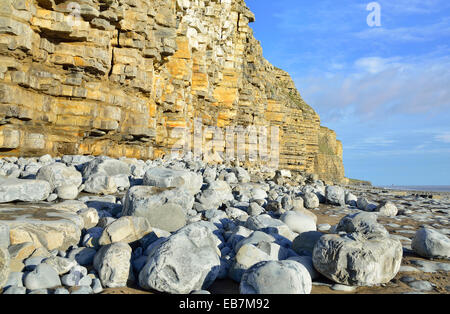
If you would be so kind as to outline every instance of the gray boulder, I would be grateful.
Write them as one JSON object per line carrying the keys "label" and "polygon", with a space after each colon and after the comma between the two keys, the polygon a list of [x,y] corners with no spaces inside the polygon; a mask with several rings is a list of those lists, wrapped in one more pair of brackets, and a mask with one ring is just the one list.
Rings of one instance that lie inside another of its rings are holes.
{"label": "gray boulder", "polygon": [[398,210],[394,203],[393,203],[389,201],[384,201],[380,203],[380,204],[375,210],[375,211],[380,213],[381,215],[390,217],[394,217],[397,215],[398,211]]}
{"label": "gray boulder", "polygon": [[309,192],[307,192],[303,194],[304,203],[304,207],[307,209],[313,209],[318,208],[320,204],[319,199],[315,193]]}
{"label": "gray boulder", "polygon": [[247,211],[249,216],[258,216],[264,213],[264,208],[259,205],[259,204],[255,202],[251,202]]}
{"label": "gray boulder", "polygon": [[131,173],[130,168],[128,164],[122,161],[107,157],[101,156],[94,159],[88,162],[83,169],[83,178],[87,179],[91,176],[95,175],[100,174],[111,177],[120,176],[124,175],[128,177]]}
{"label": "gray boulder", "polygon": [[345,198],[345,191],[342,187],[336,186],[327,186],[325,191],[325,195],[327,203],[334,205],[340,206],[344,206],[346,205]]}
{"label": "gray boulder", "polygon": [[74,167],[68,167],[62,163],[54,163],[41,167],[37,173],[36,180],[44,180],[50,183],[52,191],[58,187],[67,186],[75,186],[77,189],[82,183],[82,177],[81,173],[77,171]]}
{"label": "gray boulder", "polygon": [[403,252],[401,242],[387,237],[377,237],[370,239],[363,237],[354,237],[350,235],[323,235],[316,244],[313,251],[313,263],[316,270],[326,277],[338,283],[353,286],[371,286],[386,283],[393,279],[399,271],[401,264]]}
{"label": "gray boulder", "polygon": [[184,170],[176,170],[160,167],[156,167],[158,168],[153,168],[147,171],[144,176],[143,183],[145,185],[158,187],[163,188],[181,188],[186,190],[193,195],[197,194],[200,190],[203,184],[203,177],[193,172]]}
{"label": "gray boulder", "polygon": [[294,261],[284,260],[286,261],[271,261],[261,262],[253,266],[244,273],[240,286],[240,294],[310,294],[312,289],[312,280],[310,274],[304,266]]}
{"label": "gray boulder", "polygon": [[411,246],[414,252],[421,256],[428,258],[437,258],[450,259],[450,240],[447,236],[442,234],[435,230],[427,228],[420,228],[416,233],[412,241]]}
{"label": "gray boulder", "polygon": [[86,286],[90,286],[92,282],[92,278],[87,274],[87,269],[84,267],[80,266],[76,266],[72,267],[69,273],[62,276],[61,280],[63,285],[69,287]]}
{"label": "gray boulder", "polygon": [[183,228],[170,237],[149,255],[147,263],[141,271],[139,275],[139,283],[142,288],[147,289],[153,289],[163,292],[178,294],[187,294],[193,291],[198,290],[206,289],[212,284],[219,274],[220,264],[219,252],[217,247],[216,238],[212,233],[209,228],[199,223],[195,223]]}
{"label": "gray boulder", "polygon": [[34,290],[54,288],[60,286],[61,282],[58,273],[54,268],[47,264],[43,263],[37,265],[35,269],[31,272],[27,274],[24,280],[24,284],[26,288],[30,290]]}
{"label": "gray boulder", "polygon": [[119,243],[115,243],[104,246],[96,253],[94,260],[94,267],[98,273],[99,277],[103,286],[113,288],[126,286],[130,273],[132,248],[128,244],[120,242]]}
{"label": "gray boulder", "polygon": [[33,180],[23,179],[9,178],[0,176],[0,203],[6,203],[15,201],[34,202],[42,201],[48,198],[52,190],[49,182],[42,180]]}

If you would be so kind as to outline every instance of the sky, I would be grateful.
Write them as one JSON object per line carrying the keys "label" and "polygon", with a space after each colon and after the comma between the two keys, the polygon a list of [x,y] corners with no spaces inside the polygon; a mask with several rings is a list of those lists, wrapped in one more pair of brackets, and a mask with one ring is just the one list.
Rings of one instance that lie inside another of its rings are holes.
{"label": "sky", "polygon": [[375,185],[450,185],[450,0],[380,0],[375,3],[379,9],[379,16],[370,1],[344,0],[337,1],[327,0],[314,1],[306,0],[246,0],[247,5],[256,16],[256,21],[250,25],[263,48],[264,57],[274,65],[290,73],[303,98],[320,116],[323,125],[335,130],[344,147],[344,164],[347,177],[371,181]]}

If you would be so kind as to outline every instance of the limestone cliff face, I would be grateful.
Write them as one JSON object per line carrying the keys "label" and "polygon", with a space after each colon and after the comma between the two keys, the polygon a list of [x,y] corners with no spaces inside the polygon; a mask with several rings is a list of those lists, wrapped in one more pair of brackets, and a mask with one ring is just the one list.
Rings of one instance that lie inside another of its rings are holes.
{"label": "limestone cliff face", "polygon": [[[0,4],[0,147],[2,155],[30,156],[48,153],[53,155],[72,154],[101,154],[117,157],[156,158],[168,152],[175,144],[179,145],[179,127],[194,132],[194,119],[201,118],[203,125],[224,128],[228,126],[278,126],[280,135],[280,167],[319,174],[325,178],[339,181],[344,177],[341,148],[321,151],[321,138],[335,138],[334,132],[320,128],[320,117],[302,99],[289,75],[271,65],[262,55],[262,50],[249,25],[255,18],[242,0],[2,0]],[[248,138],[247,146],[257,145]]]}

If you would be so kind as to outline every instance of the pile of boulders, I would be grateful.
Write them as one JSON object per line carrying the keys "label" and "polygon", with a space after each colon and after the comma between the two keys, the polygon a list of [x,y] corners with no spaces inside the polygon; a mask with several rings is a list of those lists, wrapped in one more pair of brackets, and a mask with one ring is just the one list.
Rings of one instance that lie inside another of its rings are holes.
{"label": "pile of boulders", "polygon": [[[347,286],[369,286],[387,283],[395,277],[400,268],[403,254],[401,241],[393,238],[377,220],[378,215],[394,216],[398,213],[393,203],[372,204],[365,196],[357,197],[342,187],[325,185],[322,181],[301,179],[298,185],[284,184],[292,176],[288,170],[276,171],[272,179],[265,180],[241,167],[229,165],[208,165],[189,156],[146,161],[133,159],[85,156],[68,156],[53,158],[47,155],[40,158],[4,158],[0,160],[0,285],[4,293],[25,294],[101,293],[105,288],[124,287],[133,283],[143,289],[178,294],[197,293],[208,289],[216,280],[229,278],[239,283],[241,293],[310,293],[314,281],[324,277]],[[430,229],[418,230],[413,243],[414,251],[425,257],[449,257],[449,238]],[[354,209],[358,212],[346,216],[336,226],[318,225],[314,211],[321,203]]]}

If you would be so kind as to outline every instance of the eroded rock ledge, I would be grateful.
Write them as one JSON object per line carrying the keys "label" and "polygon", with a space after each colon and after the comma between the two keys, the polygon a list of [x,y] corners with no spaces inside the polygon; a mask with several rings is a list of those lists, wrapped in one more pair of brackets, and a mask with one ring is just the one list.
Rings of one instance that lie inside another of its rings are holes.
{"label": "eroded rock ledge", "polygon": [[0,11],[0,147],[2,156],[38,156],[48,153],[54,156],[69,154],[88,154],[153,159],[165,154],[179,139],[172,129],[183,126],[192,134],[194,118],[201,118],[204,126],[278,126],[280,130],[280,163],[283,168],[321,174],[324,179],[340,181],[345,177],[342,162],[342,149],[333,131],[320,127],[320,119],[316,112],[304,102],[288,74],[276,68],[263,58],[260,44],[253,36],[249,23],[254,21],[254,17],[243,0],[171,0],[167,1],[121,0],[1,0]]}

